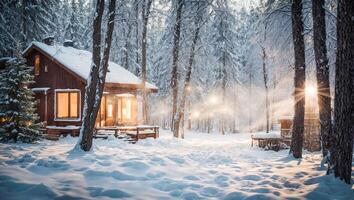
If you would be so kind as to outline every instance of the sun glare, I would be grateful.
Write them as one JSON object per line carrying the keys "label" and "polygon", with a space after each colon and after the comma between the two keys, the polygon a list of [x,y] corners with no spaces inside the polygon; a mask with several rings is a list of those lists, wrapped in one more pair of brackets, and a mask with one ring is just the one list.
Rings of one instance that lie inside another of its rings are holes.
{"label": "sun glare", "polygon": [[308,97],[314,97],[316,95],[317,91],[316,87],[312,86],[306,86],[305,91],[305,95]]}

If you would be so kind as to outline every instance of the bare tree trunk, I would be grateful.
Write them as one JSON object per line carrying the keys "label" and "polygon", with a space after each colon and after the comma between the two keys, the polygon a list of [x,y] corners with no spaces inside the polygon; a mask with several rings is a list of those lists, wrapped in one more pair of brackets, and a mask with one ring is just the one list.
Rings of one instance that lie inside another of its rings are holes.
{"label": "bare tree trunk", "polygon": [[[186,73],[183,91],[181,99],[179,108],[178,115],[173,122],[174,122],[174,126],[173,129],[174,135],[179,135],[180,126],[181,120],[185,119],[184,118],[185,112],[185,104],[190,85],[190,81],[191,77],[192,69],[194,61],[195,53],[195,48],[199,37],[200,25],[197,20],[196,26],[197,25],[192,42],[191,47],[188,63],[187,71]],[[182,138],[184,138],[184,134],[183,133]]]}
{"label": "bare tree trunk", "polygon": [[[266,112],[266,133],[269,133],[269,118],[270,114],[269,107],[269,96],[268,79],[268,74],[266,66],[266,62],[267,56],[265,46],[265,44],[264,45],[263,43],[262,50],[262,64],[263,74],[265,90],[266,94],[265,96]],[[264,25],[264,37],[263,41],[264,43],[266,42],[266,38],[267,24],[266,22]]]}
{"label": "bare tree trunk", "polygon": [[135,27],[136,25],[135,33],[136,41],[135,39],[136,47],[136,68],[135,72],[136,76],[139,76],[140,72],[139,63],[139,4],[140,0],[136,0],[134,1],[135,9]]}
{"label": "bare tree trunk", "polygon": [[277,85],[277,79],[276,72],[274,73],[273,82],[273,86],[272,97],[271,112],[271,130],[274,130],[275,128],[274,126],[276,122],[275,121],[275,93]]}
{"label": "bare tree trunk", "polygon": [[325,7],[325,0],[313,0],[312,5],[313,20],[314,42],[314,46],[316,65],[317,84],[319,113],[320,123],[320,132],[322,144],[322,149],[323,157],[327,156],[328,149],[330,148],[330,141],[332,125],[331,122],[331,99],[330,92],[329,69],[327,55],[326,40]]}
{"label": "bare tree trunk", "polygon": [[125,44],[124,49],[125,47],[124,54],[124,66],[122,66],[126,69],[130,68],[129,67],[129,62],[130,58],[129,57],[129,53],[131,50],[130,40],[131,38],[131,32],[132,28],[130,24],[129,24],[127,28],[128,28],[125,39]]}
{"label": "bare tree trunk", "polygon": [[[249,69],[249,86],[248,91],[249,99],[252,99],[252,67],[250,64]],[[248,106],[248,129],[250,130],[247,130],[251,133],[252,131],[252,127],[251,129],[252,123],[252,113],[251,106]]]}
{"label": "bare tree trunk", "polygon": [[269,110],[269,96],[268,79],[268,73],[266,67],[266,52],[264,47],[262,47],[262,51],[263,55],[262,56],[263,64],[262,66],[263,70],[263,74],[265,90],[266,93],[265,97],[266,111],[266,133],[269,133],[269,115],[270,117]]}
{"label": "bare tree trunk", "polygon": [[[172,69],[171,83],[172,93],[172,113],[171,128],[173,129],[175,119],[177,112],[178,91],[178,72],[179,52],[179,47],[181,27],[181,21],[182,9],[184,4],[184,0],[178,0],[177,5],[176,15],[176,19],[174,27],[173,51],[172,54],[173,58]],[[174,137],[178,137],[178,133],[176,136],[176,132],[174,132]]]}
{"label": "bare tree trunk", "polygon": [[80,131],[80,136],[79,143],[82,150],[87,151],[91,149],[92,145],[92,141],[94,128],[97,115],[101,102],[105,80],[106,75],[108,68],[108,64],[114,26],[116,0],[110,0],[109,5],[109,19],[107,23],[107,27],[108,27],[104,43],[104,47],[103,56],[101,60],[101,30],[102,18],[104,11],[104,0],[97,0],[96,7],[96,15],[94,19],[93,42],[93,51],[92,56],[93,64],[91,68],[90,74],[85,91],[85,99],[84,106],[82,127]]}
{"label": "bare tree trunk", "polygon": [[293,0],[292,5],[292,22],[293,38],[295,58],[295,72],[294,83],[295,89],[294,96],[295,104],[293,125],[292,136],[291,148],[290,150],[295,158],[302,158],[302,149],[303,145],[304,131],[305,97],[304,93],[305,87],[305,48],[303,32],[302,9],[302,0]]}
{"label": "bare tree trunk", "polygon": [[[226,56],[224,51],[223,55],[222,64],[222,104],[225,105],[226,93],[227,74],[226,67]],[[221,127],[221,132],[223,136],[225,133],[225,112],[221,113],[221,123],[220,121]]]}
{"label": "bare tree trunk", "polygon": [[232,133],[236,133],[237,131],[237,116],[238,110],[237,105],[238,101],[237,96],[238,92],[237,94],[238,89],[237,91],[237,84],[234,89],[234,103],[233,101],[234,109],[233,122]]}
{"label": "bare tree trunk", "polygon": [[142,39],[141,49],[142,51],[142,66],[141,75],[143,83],[143,119],[145,124],[147,124],[149,120],[148,119],[148,105],[147,92],[145,88],[145,87],[147,80],[147,31],[147,27],[150,11],[152,0],[144,0],[142,7],[142,18],[143,22]]}
{"label": "bare tree trunk", "polygon": [[331,152],[331,157],[334,161],[334,175],[349,184],[351,183],[352,165],[353,144],[354,124],[354,55],[354,1],[350,0],[338,0],[337,21],[337,49],[335,79],[335,90],[334,123],[335,143],[332,149],[336,149]]}

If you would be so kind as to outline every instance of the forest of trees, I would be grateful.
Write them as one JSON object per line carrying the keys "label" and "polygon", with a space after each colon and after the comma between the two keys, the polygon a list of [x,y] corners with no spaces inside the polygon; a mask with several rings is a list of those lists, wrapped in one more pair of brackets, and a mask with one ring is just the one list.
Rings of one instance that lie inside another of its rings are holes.
{"label": "forest of trees", "polygon": [[[348,182],[351,172],[351,164],[349,158],[352,154],[353,127],[348,125],[352,118],[353,95],[348,98],[345,93],[353,94],[353,56],[353,51],[347,50],[353,47],[353,15],[353,2],[343,0],[273,0],[249,1],[245,7],[243,1],[231,0],[126,0],[94,1],[74,0],[49,1],[3,0],[0,4],[0,56],[12,56],[18,42],[25,47],[35,40],[40,41],[44,36],[52,35],[58,43],[71,39],[77,48],[93,51],[93,64],[90,85],[86,89],[85,108],[90,112],[97,113],[99,103],[93,97],[102,95],[108,58],[145,80],[154,83],[159,89],[159,93],[148,97],[143,90],[144,108],[144,121],[160,125],[164,128],[172,128],[175,137],[183,137],[183,127],[207,131],[216,130],[222,133],[229,132],[268,130],[274,128],[278,117],[285,115],[294,116],[291,151],[294,157],[301,159],[304,127],[304,112],[305,99],[303,95],[306,84],[317,84],[320,93],[319,98],[323,155],[327,156],[328,150],[332,156],[330,163],[335,166],[334,173]],[[84,132],[92,132],[95,116],[86,116],[84,111]],[[331,97],[336,94],[334,102],[334,131],[339,134],[335,137],[331,134]],[[89,135],[84,134],[83,143],[90,149]]]}

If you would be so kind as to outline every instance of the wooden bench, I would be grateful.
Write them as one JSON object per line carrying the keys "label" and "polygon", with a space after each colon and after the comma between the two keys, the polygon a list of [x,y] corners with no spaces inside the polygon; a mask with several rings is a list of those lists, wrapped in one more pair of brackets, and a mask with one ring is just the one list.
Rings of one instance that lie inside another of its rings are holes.
{"label": "wooden bench", "polygon": [[270,138],[265,137],[261,137],[253,136],[253,135],[251,136],[252,140],[251,146],[253,147],[254,140],[255,141],[257,141],[258,145],[260,148],[264,148],[266,150],[270,150],[279,151],[281,147],[282,139],[283,138],[268,137]]}
{"label": "wooden bench", "polygon": [[145,139],[150,137],[155,139],[159,137],[159,127],[157,126],[149,126],[143,125],[145,126],[122,126],[102,127],[96,127],[95,130],[95,135],[99,135],[99,131],[114,131],[114,136],[117,137],[121,134],[123,134],[127,135],[133,139],[131,140],[137,141],[140,139]]}
{"label": "wooden bench", "polygon": [[65,135],[65,136],[69,134],[74,137],[79,135],[80,129],[82,127],[76,126],[46,126],[45,131],[46,129],[46,135],[45,133],[44,138],[51,140],[58,140],[61,135]]}

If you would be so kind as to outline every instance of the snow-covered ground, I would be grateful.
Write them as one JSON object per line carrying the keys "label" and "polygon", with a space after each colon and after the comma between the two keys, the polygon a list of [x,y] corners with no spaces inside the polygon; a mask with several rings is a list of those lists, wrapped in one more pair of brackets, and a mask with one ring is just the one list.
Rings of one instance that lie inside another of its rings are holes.
{"label": "snow-covered ground", "polygon": [[320,153],[306,153],[301,161],[288,157],[288,149],[278,152],[261,150],[255,147],[251,148],[250,134],[238,134],[228,135],[193,133],[186,133],[186,139],[173,139],[170,133],[163,132],[158,140],[150,139],[140,141],[136,144],[131,144],[111,137],[106,140],[95,139],[93,152],[85,153],[76,150],[72,151],[77,139],[69,137],[56,142],[50,141],[41,141],[39,145],[19,144],[0,144],[0,199],[108,199],[115,198],[138,199],[288,199],[354,199],[354,190],[352,185],[347,185],[335,179],[331,176],[325,176],[325,169],[320,169]]}

